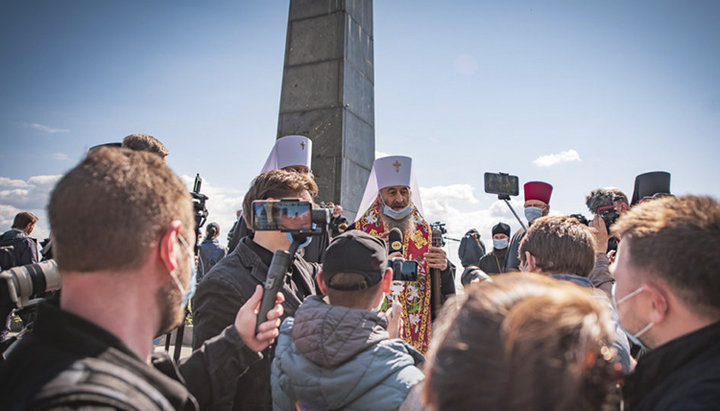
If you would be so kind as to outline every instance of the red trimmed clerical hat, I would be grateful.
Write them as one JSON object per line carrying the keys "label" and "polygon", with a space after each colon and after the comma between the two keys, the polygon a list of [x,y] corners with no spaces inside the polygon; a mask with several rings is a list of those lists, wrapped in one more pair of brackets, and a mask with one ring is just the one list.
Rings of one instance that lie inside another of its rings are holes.
{"label": "red trimmed clerical hat", "polygon": [[545,203],[545,204],[549,204],[553,188],[550,184],[543,182],[535,181],[525,183],[524,190],[525,200],[539,200]]}

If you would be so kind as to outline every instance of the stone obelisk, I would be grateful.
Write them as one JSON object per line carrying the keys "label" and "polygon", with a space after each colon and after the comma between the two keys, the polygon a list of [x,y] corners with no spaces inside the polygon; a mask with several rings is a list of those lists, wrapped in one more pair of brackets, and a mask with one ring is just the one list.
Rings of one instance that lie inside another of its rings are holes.
{"label": "stone obelisk", "polygon": [[372,0],[290,0],[290,4],[278,128],[278,137],[294,134],[305,135],[313,141],[312,169],[319,187],[318,201],[331,201],[342,205],[348,218],[355,217],[373,162],[375,150],[374,133],[374,98]]}

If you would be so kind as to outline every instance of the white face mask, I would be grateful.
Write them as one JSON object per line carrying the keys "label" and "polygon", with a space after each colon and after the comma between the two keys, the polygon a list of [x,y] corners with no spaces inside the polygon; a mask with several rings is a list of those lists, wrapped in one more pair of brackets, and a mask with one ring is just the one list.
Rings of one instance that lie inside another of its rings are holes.
{"label": "white face mask", "polygon": [[188,255],[188,263],[192,270],[192,274],[187,291],[183,288],[180,281],[175,273],[176,272],[170,272],[170,274],[182,295],[182,309],[186,308],[190,300],[194,295],[197,283],[197,268],[195,264],[193,249],[189,247],[188,243],[184,239],[182,235],[178,235],[178,239],[185,248]]}
{"label": "white face mask", "polygon": [[536,219],[542,216],[543,210],[543,209],[538,207],[534,207],[530,206],[532,207],[527,207],[524,209],[524,213],[528,222],[530,223],[534,221]]}
{"label": "white face mask", "polygon": [[[649,323],[638,332],[634,334],[630,332],[624,327],[620,320],[619,325],[622,330],[628,337],[633,343],[639,346],[643,349],[647,350],[648,348],[639,338],[648,331],[654,326],[654,321]],[[616,283],[614,283],[611,290],[611,294],[615,312],[619,315],[618,307],[622,303],[637,295],[646,290],[645,286],[642,286],[630,293],[625,296],[618,301],[615,296]]]}
{"label": "white face mask", "polygon": [[504,239],[493,239],[493,245],[495,249],[505,249],[508,245],[508,239],[506,238],[502,238]]}

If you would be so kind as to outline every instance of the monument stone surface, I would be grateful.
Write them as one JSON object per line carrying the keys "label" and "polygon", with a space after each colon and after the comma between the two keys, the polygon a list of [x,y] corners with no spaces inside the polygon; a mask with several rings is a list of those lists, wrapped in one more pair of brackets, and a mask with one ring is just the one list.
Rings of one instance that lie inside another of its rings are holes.
{"label": "monument stone surface", "polygon": [[277,137],[294,134],[305,135],[313,141],[312,169],[319,187],[318,201],[331,201],[342,205],[348,218],[355,217],[373,163],[375,150],[374,129],[374,96],[372,6],[372,0],[291,0],[289,14]]}

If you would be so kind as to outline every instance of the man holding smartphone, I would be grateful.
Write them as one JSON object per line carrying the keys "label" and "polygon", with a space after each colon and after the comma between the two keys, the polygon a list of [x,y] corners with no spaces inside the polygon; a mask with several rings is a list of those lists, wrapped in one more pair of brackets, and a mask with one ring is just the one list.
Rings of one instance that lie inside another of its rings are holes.
{"label": "man holding smartphone", "polygon": [[[289,250],[291,242],[288,233],[277,230],[257,230],[252,238],[248,236],[242,238],[235,249],[208,272],[199,284],[192,304],[194,324],[193,347],[199,347],[207,339],[215,335],[232,321],[232,315],[252,294],[258,285],[264,285],[275,250]],[[243,214],[251,225],[254,219],[253,200],[275,200],[294,198],[310,203],[317,192],[317,187],[312,178],[305,174],[280,170],[272,170],[259,175],[253,182],[243,201]],[[273,345],[263,352],[264,358],[254,364],[238,381],[234,398],[226,398],[219,409],[272,409],[272,401],[270,390],[270,368],[274,350]],[[317,294],[315,277],[319,270],[319,265],[309,263],[296,253],[292,258],[289,271],[280,290],[285,298],[283,319],[292,316],[305,298]]]}

